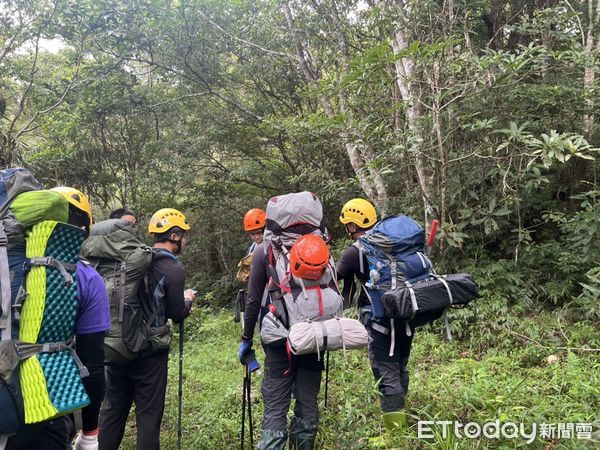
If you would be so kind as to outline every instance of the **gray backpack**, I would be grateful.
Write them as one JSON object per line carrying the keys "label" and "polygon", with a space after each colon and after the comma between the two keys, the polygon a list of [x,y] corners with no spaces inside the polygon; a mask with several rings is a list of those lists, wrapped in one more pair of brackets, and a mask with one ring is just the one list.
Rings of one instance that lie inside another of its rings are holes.
{"label": "gray backpack", "polygon": [[296,239],[305,234],[313,234],[324,237],[326,232],[323,222],[322,206],[317,196],[309,192],[301,192],[274,197],[269,200],[266,212],[266,226],[264,244],[267,265],[270,279],[264,296],[263,307],[268,308],[269,312],[265,314],[261,323],[261,340],[268,345],[286,340],[290,330],[297,324],[305,322],[320,322],[343,317],[343,300],[337,288],[335,267],[332,257],[320,280],[306,280],[300,279],[291,274],[289,260],[289,251]]}

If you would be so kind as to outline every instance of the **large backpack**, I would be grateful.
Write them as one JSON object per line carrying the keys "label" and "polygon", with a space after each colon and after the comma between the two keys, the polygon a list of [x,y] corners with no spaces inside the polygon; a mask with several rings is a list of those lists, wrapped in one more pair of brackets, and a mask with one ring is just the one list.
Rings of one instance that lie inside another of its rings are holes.
{"label": "large backpack", "polygon": [[[295,354],[302,354],[342,348],[359,348],[366,345],[368,338],[361,324],[350,319],[346,322],[338,319],[343,318],[343,299],[337,287],[335,265],[332,257],[320,280],[309,280],[298,278],[291,273],[289,251],[296,240],[302,235],[311,234],[324,237],[325,229],[323,222],[322,206],[317,196],[309,192],[300,192],[271,198],[266,208],[266,227],[264,240],[265,262],[268,268],[269,281],[263,299],[263,307],[268,309],[261,322],[261,340],[268,345],[287,340],[288,349]],[[329,321],[339,331],[340,339],[327,339],[327,327],[319,324]],[[293,333],[294,327],[301,326],[304,331],[300,333]],[[347,328],[353,326],[357,333],[346,333]],[[307,333],[311,333],[310,339],[300,339]],[[314,324],[306,329],[306,323]],[[344,342],[345,335],[350,337]],[[357,339],[350,339],[351,334]],[[297,340],[289,340],[293,336]]]}
{"label": "large backpack", "polygon": [[[358,249],[361,265],[365,254],[368,262],[368,273],[363,267],[360,272],[368,274],[369,278],[364,287],[371,304],[372,316],[376,319],[384,317],[403,320],[406,324],[406,334],[411,335],[410,325],[416,327],[432,322],[443,315],[448,307],[455,306],[461,307],[478,297],[477,287],[470,275],[465,273],[440,276],[436,273],[424,252],[425,237],[423,228],[408,216],[389,216],[382,220],[355,243]],[[445,316],[447,335],[450,339],[449,323]]]}
{"label": "large backpack", "polygon": [[80,245],[84,237],[83,230],[65,223],[68,217],[68,202],[58,193],[41,190],[42,186],[26,169],[13,168],[0,171],[0,289],[1,293],[0,312],[0,410],[0,435],[9,435],[20,431],[24,424],[36,423],[80,409],[90,402],[80,379],[88,373],[72,348],[78,308],[76,270]]}
{"label": "large backpack", "polygon": [[368,262],[368,268],[360,267],[362,272],[369,275],[369,280],[365,285],[367,294],[371,303],[373,317],[380,318],[385,316],[385,310],[383,306],[382,299],[384,292],[393,289],[407,281],[414,282],[427,278],[430,274],[431,264],[424,252],[425,237],[423,228],[408,216],[391,216],[382,220],[357,241],[355,245],[359,250],[361,267],[363,261],[363,253],[366,257]]}
{"label": "large backpack", "polygon": [[143,242],[132,223],[118,219],[110,219],[94,225],[88,238],[81,249],[81,255],[94,266],[103,279],[107,290],[110,306],[111,328],[105,335],[105,362],[110,363],[123,363],[137,359],[141,354],[149,349],[148,333],[145,329],[144,311],[142,305],[143,299],[140,293],[146,274],[152,263],[152,249]]}

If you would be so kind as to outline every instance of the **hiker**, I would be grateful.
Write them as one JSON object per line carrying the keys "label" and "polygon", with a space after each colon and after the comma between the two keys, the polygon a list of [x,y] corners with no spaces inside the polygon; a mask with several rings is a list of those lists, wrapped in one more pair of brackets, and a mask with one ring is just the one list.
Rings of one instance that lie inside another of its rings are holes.
{"label": "hiker", "polygon": [[[404,405],[409,383],[409,375],[407,367],[414,331],[408,336],[405,332],[405,323],[398,320],[382,317],[374,318],[370,302],[368,290],[366,286],[370,278],[368,261],[365,255],[358,250],[357,241],[376,225],[378,220],[375,207],[368,200],[356,198],[349,201],[343,206],[339,219],[354,244],[345,249],[340,258],[337,265],[338,278],[343,281],[343,294],[345,307],[349,307],[355,298],[361,320],[368,330],[371,340],[368,353],[373,375],[378,382],[384,427],[389,431],[406,423]],[[359,287],[355,283],[355,278],[359,281]],[[375,444],[377,437],[370,443]],[[395,332],[391,333],[392,325]]]}
{"label": "hiker", "polygon": [[250,267],[254,250],[262,243],[265,223],[266,214],[264,210],[257,208],[253,208],[246,213],[243,220],[244,231],[248,233],[253,241],[243,258],[238,262],[238,271],[236,277],[240,283],[247,284],[250,272]]}
{"label": "hiker", "polygon": [[[135,403],[137,440],[136,448],[140,450],[160,449],[160,432],[165,400],[170,339],[169,333],[169,340],[162,350],[149,349],[144,351],[135,360],[119,364],[108,364],[107,369],[107,390],[101,414],[100,425],[99,446],[100,450],[117,450],[121,444],[127,419],[132,403]],[[143,285],[140,293],[141,297],[149,296],[148,300],[156,307],[154,316],[145,320],[158,322],[158,327],[165,328],[167,319],[171,319],[175,323],[179,323],[190,314],[195,295],[194,291],[190,289],[184,290],[185,278],[184,270],[176,256],[184,252],[186,243],[185,232],[191,229],[184,215],[176,209],[167,208],[157,211],[151,218],[148,229],[153,238],[152,263],[147,274],[147,286]]]}
{"label": "hiker", "polygon": [[248,249],[246,255],[251,255],[257,245],[260,245],[263,241],[263,236],[265,225],[266,214],[264,210],[257,208],[253,208],[246,213],[243,220],[244,231],[248,233],[253,242]]}
{"label": "hiker", "polygon": [[[110,328],[109,309],[107,293],[101,278],[94,268],[82,261],[78,261],[76,265],[77,296],[78,306],[75,330],[75,351],[90,375],[82,379],[85,390],[90,399],[90,404],[81,410],[82,429],[75,442],[75,450],[94,450],[98,448],[98,417],[105,389],[103,340],[105,331]],[[70,447],[71,441],[75,434],[75,419],[73,415],[66,415],[44,422],[25,426],[22,431],[8,439],[6,449],[35,449],[62,450]],[[51,190],[59,193],[65,197],[69,204],[68,223],[81,228],[88,234],[92,223],[92,212],[90,204],[86,196],[78,190],[70,187],[58,187]]]}
{"label": "hiker", "polygon": [[[263,235],[265,224],[265,220],[266,214],[264,210],[257,208],[253,208],[246,213],[243,219],[243,223],[244,231],[248,233],[253,241],[247,250],[245,256],[238,262],[238,271],[235,278],[243,285],[247,285],[250,274],[250,268],[252,260],[252,255],[257,246],[261,244],[263,240]],[[245,309],[245,298],[246,294],[245,289],[239,289],[234,306],[234,321],[239,323]]]}
{"label": "hiker", "polygon": [[259,208],[253,208],[246,213],[243,220],[244,229],[250,236],[253,242],[248,251],[248,255],[252,252],[256,246],[262,243],[263,239],[263,231],[264,233],[266,215],[265,211]]}
{"label": "hiker", "polygon": [[110,219],[119,219],[127,221],[133,224],[137,224],[137,219],[135,213],[131,209],[123,207],[124,208],[118,208],[112,211],[109,216]]}
{"label": "hiker", "polygon": [[[261,316],[261,341],[265,354],[265,371],[261,389],[264,402],[264,413],[258,448],[272,450],[285,449],[288,441],[287,415],[293,393],[295,400],[294,414],[289,427],[290,447],[298,449],[313,449],[319,421],[319,414],[317,401],[324,364],[318,353],[310,353],[298,356],[292,354],[286,344],[285,336],[281,339],[269,335],[269,329],[275,333],[298,323],[299,318],[293,316],[293,311],[283,306],[283,302],[288,303],[292,296],[306,295],[306,305],[311,305],[316,315],[325,320],[342,313],[342,301],[328,268],[330,262],[328,249],[322,238],[324,229],[321,204],[314,194],[302,192],[272,198],[267,205],[265,238],[263,244],[257,247],[253,254],[244,322],[244,328],[238,353],[241,364],[245,364],[246,357],[252,350],[255,325]],[[306,264],[305,260],[318,261],[311,265]],[[300,288],[312,282],[311,288]],[[309,278],[305,281],[297,280],[304,277]],[[291,262],[286,255],[292,255]],[[317,242],[304,238],[314,238]],[[302,254],[306,250],[310,255]],[[294,246],[302,241],[302,245]]]}

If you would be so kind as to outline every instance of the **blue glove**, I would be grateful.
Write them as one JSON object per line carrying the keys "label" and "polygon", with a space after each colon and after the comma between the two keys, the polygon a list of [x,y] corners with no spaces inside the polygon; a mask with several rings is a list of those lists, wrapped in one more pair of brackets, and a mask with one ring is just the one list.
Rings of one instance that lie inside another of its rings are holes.
{"label": "blue glove", "polygon": [[250,372],[254,372],[260,369],[260,365],[256,359],[255,352],[254,350],[250,350],[250,351],[245,358],[246,362],[244,363],[247,365]]}
{"label": "blue glove", "polygon": [[253,342],[252,340],[247,340],[243,339],[239,347],[238,353],[238,357],[242,365],[246,364],[245,358],[252,348]]}

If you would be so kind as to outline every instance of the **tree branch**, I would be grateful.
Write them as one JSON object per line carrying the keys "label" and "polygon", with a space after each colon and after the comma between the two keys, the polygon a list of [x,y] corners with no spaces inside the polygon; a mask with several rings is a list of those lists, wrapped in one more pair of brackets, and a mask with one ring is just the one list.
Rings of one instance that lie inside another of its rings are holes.
{"label": "tree branch", "polygon": [[236,36],[229,33],[219,25],[210,19],[208,16],[198,9],[195,9],[208,23],[214,27],[224,35],[234,40],[243,44],[257,49],[263,52],[271,55],[280,56],[291,60],[295,60],[295,56],[285,53],[271,50],[261,46],[257,44],[246,40]]}

